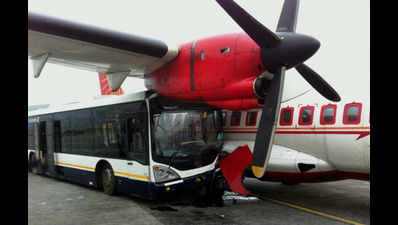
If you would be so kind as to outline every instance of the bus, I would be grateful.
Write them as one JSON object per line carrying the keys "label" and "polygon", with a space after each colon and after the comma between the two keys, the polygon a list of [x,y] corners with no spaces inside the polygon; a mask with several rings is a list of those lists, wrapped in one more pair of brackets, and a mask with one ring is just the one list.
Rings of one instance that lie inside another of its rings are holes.
{"label": "bus", "polygon": [[200,103],[179,102],[168,99],[149,91],[145,91],[117,96],[109,96],[87,102],[74,103],[58,106],[51,106],[47,108],[28,112],[28,169],[33,172],[101,189],[107,194],[112,195],[116,193],[132,195],[148,199],[161,199],[165,197],[179,195],[183,193],[200,198],[220,196],[223,192],[222,187],[226,183],[218,167],[217,160],[223,144],[223,129],[222,114],[219,109]]}

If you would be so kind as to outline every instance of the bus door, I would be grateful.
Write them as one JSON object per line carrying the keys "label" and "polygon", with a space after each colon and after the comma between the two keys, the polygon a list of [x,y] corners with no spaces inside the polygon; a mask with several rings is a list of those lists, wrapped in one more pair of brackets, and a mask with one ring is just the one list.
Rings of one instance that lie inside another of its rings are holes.
{"label": "bus door", "polygon": [[134,190],[136,195],[145,196],[149,194],[149,166],[148,137],[147,122],[147,118],[144,113],[133,113],[132,116],[126,119],[127,131],[127,161],[126,161],[130,175],[129,176],[132,181],[137,188]]}

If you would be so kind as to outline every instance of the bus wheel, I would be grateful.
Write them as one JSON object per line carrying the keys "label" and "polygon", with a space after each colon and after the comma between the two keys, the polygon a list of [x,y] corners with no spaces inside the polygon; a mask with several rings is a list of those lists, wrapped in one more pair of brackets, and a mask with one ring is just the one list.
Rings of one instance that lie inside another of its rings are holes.
{"label": "bus wheel", "polygon": [[102,183],[103,189],[105,194],[110,195],[114,195],[115,193],[115,179],[113,171],[111,167],[112,166],[107,165],[106,164],[102,170]]}
{"label": "bus wheel", "polygon": [[29,155],[28,164],[28,172],[32,172],[32,154]]}

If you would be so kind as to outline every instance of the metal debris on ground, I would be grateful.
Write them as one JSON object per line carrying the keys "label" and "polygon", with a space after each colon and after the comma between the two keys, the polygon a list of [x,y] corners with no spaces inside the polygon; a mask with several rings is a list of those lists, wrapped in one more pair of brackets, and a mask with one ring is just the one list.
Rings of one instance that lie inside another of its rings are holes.
{"label": "metal debris on ground", "polygon": [[224,203],[230,202],[233,204],[242,203],[255,202],[260,200],[259,198],[252,196],[248,197],[240,195],[239,193],[231,192],[225,192],[222,198],[223,198]]}

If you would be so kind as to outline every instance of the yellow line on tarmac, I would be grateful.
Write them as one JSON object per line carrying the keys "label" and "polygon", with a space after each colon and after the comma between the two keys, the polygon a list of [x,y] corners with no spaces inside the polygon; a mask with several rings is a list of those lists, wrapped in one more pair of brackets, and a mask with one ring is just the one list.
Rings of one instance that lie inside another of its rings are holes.
{"label": "yellow line on tarmac", "polygon": [[350,224],[359,225],[365,225],[360,223],[353,221],[349,220],[339,217],[331,215],[325,213],[310,209],[306,208],[296,205],[290,203],[284,202],[277,200],[272,199],[264,196],[257,196],[264,200],[268,200],[278,204],[294,208],[307,212],[325,217],[332,219]]}

